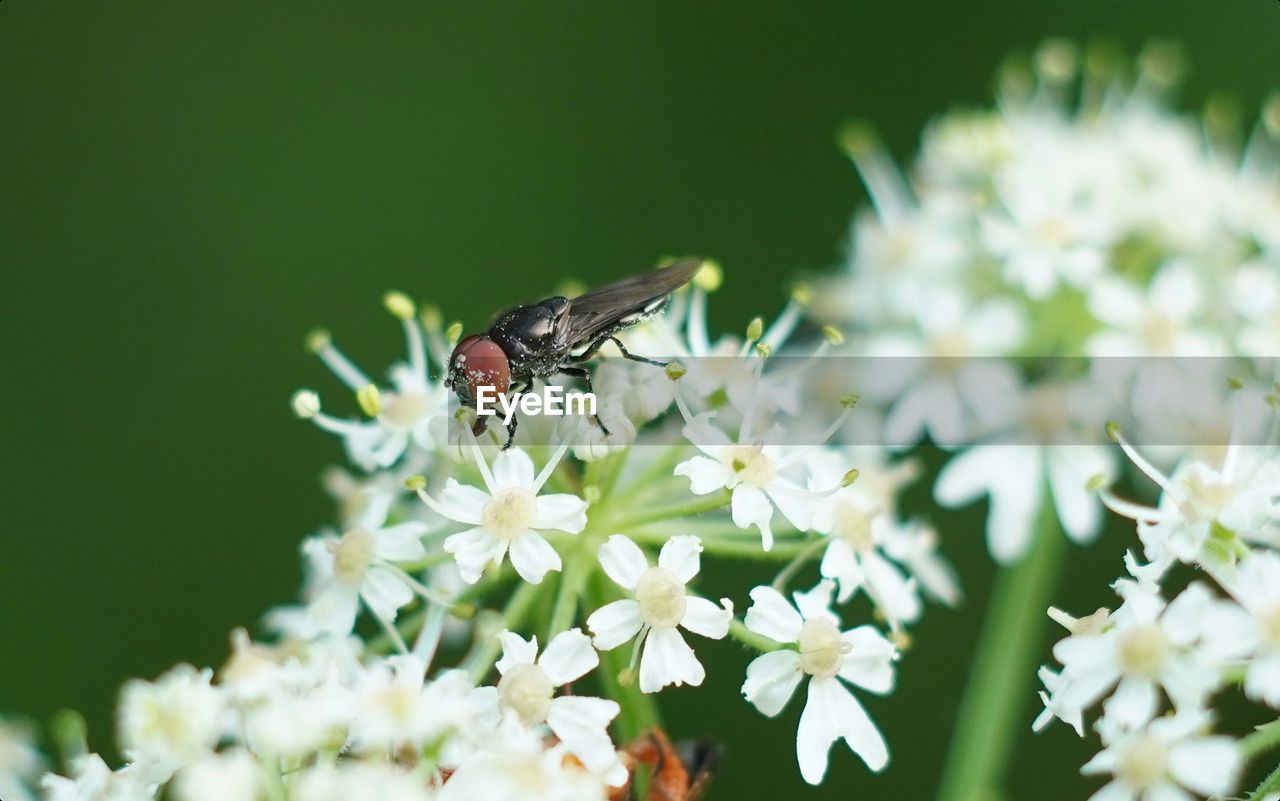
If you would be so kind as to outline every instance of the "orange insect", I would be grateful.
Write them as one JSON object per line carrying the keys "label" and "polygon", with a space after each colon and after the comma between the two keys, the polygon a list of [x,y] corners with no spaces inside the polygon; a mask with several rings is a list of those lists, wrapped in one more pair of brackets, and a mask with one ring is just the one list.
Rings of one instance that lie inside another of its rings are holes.
{"label": "orange insect", "polygon": [[647,797],[644,801],[696,801],[702,797],[718,769],[723,755],[723,747],[709,741],[687,741],[674,745],[661,729],[656,729],[624,747],[621,752],[631,775],[627,784],[611,793],[609,801],[641,801],[633,797],[635,773],[640,765],[648,766],[651,772]]}

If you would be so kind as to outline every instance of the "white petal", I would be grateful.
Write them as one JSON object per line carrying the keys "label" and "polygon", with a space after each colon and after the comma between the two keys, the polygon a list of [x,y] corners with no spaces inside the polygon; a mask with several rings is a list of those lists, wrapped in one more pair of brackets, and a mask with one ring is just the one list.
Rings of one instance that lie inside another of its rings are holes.
{"label": "white petal", "polygon": [[460,483],[450,477],[446,482],[445,487],[436,501],[445,516],[455,521],[469,525],[479,525],[484,507],[490,501],[490,496],[480,489]]}
{"label": "white petal", "polygon": [[1155,683],[1149,679],[1130,676],[1122,679],[1114,692],[1104,705],[1104,714],[1109,722],[1113,722],[1126,729],[1133,729],[1143,726],[1153,718],[1158,708],[1159,698]]}
{"label": "white petal", "polygon": [[1181,784],[1203,796],[1223,796],[1234,789],[1243,763],[1242,753],[1238,744],[1229,737],[1219,736],[1192,738],[1173,744],[1169,752],[1169,771]]}
{"label": "white petal", "polygon": [[580,678],[599,664],[599,658],[591,643],[590,638],[579,629],[575,628],[561,633],[549,642],[538,662],[553,686],[562,686]]}
{"label": "white petal", "polygon": [[610,650],[633,638],[640,630],[642,626],[639,604],[630,598],[611,602],[592,613],[585,622],[592,633],[595,647],[601,650]]}
{"label": "white petal", "polygon": [[421,541],[428,528],[425,524],[417,522],[409,522],[387,527],[377,531],[375,535],[376,555],[380,558],[390,562],[413,561],[423,558],[427,553]]}
{"label": "white petal", "polygon": [[804,621],[797,610],[788,603],[782,595],[771,587],[761,586],[753,589],[750,594],[753,603],[746,613],[744,623],[749,630],[780,643],[792,643],[797,641]]}
{"label": "white petal", "polygon": [[496,490],[501,488],[516,487],[533,488],[535,477],[534,466],[529,456],[518,447],[499,452],[492,465],[492,472],[495,484],[492,489]]}
{"label": "white petal", "polygon": [[1074,542],[1085,543],[1092,541],[1100,531],[1103,519],[1101,503],[1096,493],[1089,490],[1087,484],[1094,476],[1101,475],[1108,478],[1114,473],[1115,461],[1110,449],[1087,445],[1062,445],[1049,448],[1047,463],[1047,476],[1055,503],[1057,514],[1065,532]]}
{"label": "white petal", "polygon": [[705,670],[679,632],[673,628],[651,630],[646,638],[640,662],[640,689],[646,693],[653,693],[668,685],[679,686],[686,683],[692,686],[699,686],[705,677]]}
{"label": "white petal", "polygon": [[536,500],[537,514],[532,526],[537,529],[553,529],[573,533],[580,533],[585,527],[587,520],[586,512],[587,506],[585,501],[572,494],[539,495]]}
{"label": "white petal", "polygon": [[727,479],[725,467],[719,462],[705,456],[697,455],[676,466],[673,474],[688,477],[691,482],[690,491],[697,495],[708,494],[726,486]]}
{"label": "white petal", "polygon": [[561,696],[552,700],[548,713],[547,723],[551,730],[582,763],[589,771],[616,785],[626,782],[626,770],[622,766],[615,748],[607,732],[608,725],[621,712],[617,702],[600,698],[576,696]]}
{"label": "white petal", "polygon": [[561,570],[561,560],[559,555],[542,536],[532,531],[526,531],[510,542],[510,556],[513,567],[522,578],[531,584],[539,584],[548,571]]}
{"label": "white petal", "polygon": [[722,607],[707,599],[696,596],[687,596],[686,601],[686,611],[679,625],[689,631],[711,639],[721,639],[726,636],[733,616],[733,604],[728,598],[721,598]]}
{"label": "white petal", "polygon": [[791,525],[798,530],[807,531],[811,529],[812,521],[818,502],[817,498],[809,497],[804,489],[792,483],[779,478],[770,483],[765,489],[767,495]]}
{"label": "white petal", "polygon": [[1245,691],[1248,697],[1257,700],[1261,700],[1274,708],[1280,707],[1280,654],[1270,654],[1255,659],[1250,665],[1246,674]]}
{"label": "white petal", "polygon": [[699,555],[702,550],[702,543],[697,537],[685,535],[672,537],[663,545],[658,558],[658,566],[671,571],[683,582],[687,584],[699,571],[700,563]]}
{"label": "white petal", "polygon": [[915,582],[906,578],[897,567],[875,552],[868,554],[864,562],[868,591],[891,625],[896,626],[902,623],[911,623],[917,620],[923,612],[923,606]]}
{"label": "white petal", "polygon": [[842,603],[846,602],[861,585],[864,579],[864,574],[859,564],[854,550],[848,541],[836,536],[830,542],[825,550],[820,565],[820,575],[836,581],[839,589],[837,598]]}
{"label": "white petal", "polygon": [[414,596],[413,592],[400,577],[386,569],[375,565],[368,570],[360,587],[361,597],[372,612],[384,621],[390,622],[395,620],[398,609],[410,603]]}
{"label": "white petal", "polygon": [[771,550],[773,540],[770,525],[772,514],[772,505],[763,491],[756,487],[743,484],[734,488],[731,497],[731,512],[733,521],[736,526],[745,530],[754,524],[761,532],[764,550]]}
{"label": "white petal", "polygon": [[746,678],[741,690],[746,700],[767,716],[774,717],[780,713],[792,696],[803,675],[798,652],[788,649],[783,649],[766,653],[753,660],[747,667]]}
{"label": "white petal", "polygon": [[843,738],[852,750],[859,755],[871,770],[877,772],[883,769],[888,761],[887,744],[862,707],[850,692],[834,678],[810,680],[805,707],[800,719],[797,735],[797,756],[802,776],[807,783],[820,784],[826,773],[830,746],[837,738]]}
{"label": "white petal", "polygon": [[499,540],[483,528],[477,527],[451,535],[444,540],[443,547],[445,551],[453,554],[462,580],[470,585],[478,581],[484,569],[500,551],[501,545]]}
{"label": "white petal", "polygon": [[896,653],[894,646],[871,625],[864,625],[843,633],[842,640],[851,646],[851,651],[844,657],[839,673],[840,677],[854,684],[877,694],[884,694],[893,690],[894,676],[892,663]]}
{"label": "white petal", "polygon": [[792,595],[795,605],[804,620],[824,618],[839,626],[839,619],[831,609],[831,605],[834,595],[835,583],[827,579],[823,579],[808,591],[794,591]]}
{"label": "white petal", "polygon": [[307,607],[307,613],[321,629],[332,634],[344,636],[352,632],[359,609],[359,595],[353,588],[335,581],[311,600]]}
{"label": "white petal", "polygon": [[531,636],[527,641],[515,632],[507,630],[498,634],[503,654],[495,665],[500,674],[504,674],[513,666],[523,664],[534,664],[537,657],[538,644],[536,636]]}
{"label": "white petal", "polygon": [[598,554],[601,565],[607,575],[619,586],[633,592],[640,577],[649,567],[648,561],[639,546],[625,536],[614,534],[600,548]]}

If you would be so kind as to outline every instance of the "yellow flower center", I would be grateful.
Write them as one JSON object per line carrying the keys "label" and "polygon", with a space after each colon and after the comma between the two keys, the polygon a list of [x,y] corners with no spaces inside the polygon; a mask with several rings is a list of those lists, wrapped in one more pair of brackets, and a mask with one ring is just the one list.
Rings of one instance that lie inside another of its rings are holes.
{"label": "yellow flower center", "polygon": [[651,628],[673,628],[683,619],[686,608],[686,592],[684,584],[672,571],[659,567],[653,567],[645,571],[638,580],[635,591],[635,598],[639,605],[642,618]]}
{"label": "yellow flower center", "polygon": [[536,665],[527,663],[514,666],[501,677],[497,686],[501,706],[514,712],[525,725],[530,726],[545,721],[554,693],[553,685],[542,669]]}
{"label": "yellow flower center", "polygon": [[410,431],[415,428],[430,409],[430,398],[426,393],[418,392],[399,394],[387,394],[382,396],[382,409],[379,417],[390,428],[402,431]]}
{"label": "yellow flower center", "polygon": [[1158,674],[1165,661],[1170,648],[1168,637],[1157,624],[1143,624],[1120,632],[1117,645],[1119,662],[1124,672],[1128,675],[1151,678]]}
{"label": "yellow flower center", "polygon": [[873,549],[872,524],[872,517],[856,505],[846,502],[838,502],[833,511],[833,528],[836,534],[844,538],[857,552],[865,552]]}
{"label": "yellow flower center", "polygon": [[1151,736],[1140,736],[1125,747],[1119,758],[1116,773],[1134,788],[1140,789],[1148,787],[1158,781],[1165,775],[1167,767],[1167,749],[1163,742]]}
{"label": "yellow flower center", "polygon": [[816,618],[805,621],[802,627],[798,639],[801,669],[817,678],[829,678],[835,676],[843,664],[844,656],[851,651],[851,646],[842,639],[838,627],[831,621],[825,618]]}
{"label": "yellow flower center", "polygon": [[776,475],[776,470],[770,458],[764,454],[761,447],[740,445],[727,448],[724,453],[724,461],[733,471],[739,483],[760,487],[767,485]]}
{"label": "yellow flower center", "polygon": [[331,543],[330,549],[334,556],[333,570],[336,578],[345,584],[354,585],[362,582],[366,573],[375,560],[376,539],[373,533],[363,528],[356,528],[347,532],[335,543]]}
{"label": "yellow flower center", "polygon": [[515,538],[529,529],[536,518],[537,510],[536,498],[533,492],[526,488],[517,487],[498,490],[482,510],[482,526],[497,537],[508,540]]}

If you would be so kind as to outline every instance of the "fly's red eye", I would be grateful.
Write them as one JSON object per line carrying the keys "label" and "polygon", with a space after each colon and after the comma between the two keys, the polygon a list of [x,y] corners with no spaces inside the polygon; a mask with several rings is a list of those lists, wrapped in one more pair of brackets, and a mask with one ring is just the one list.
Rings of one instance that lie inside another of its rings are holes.
{"label": "fly's red eye", "polygon": [[510,367],[508,359],[504,351],[488,337],[483,335],[470,335],[459,342],[453,352],[450,362],[450,372],[454,377],[455,382],[465,384],[473,401],[476,397],[478,388],[482,386],[491,387],[498,394],[507,392],[510,384]]}

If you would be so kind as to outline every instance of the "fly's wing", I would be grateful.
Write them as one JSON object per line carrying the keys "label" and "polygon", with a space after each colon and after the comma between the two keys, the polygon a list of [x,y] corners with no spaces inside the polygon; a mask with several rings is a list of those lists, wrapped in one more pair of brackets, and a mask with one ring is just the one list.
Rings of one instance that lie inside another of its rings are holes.
{"label": "fly's wing", "polygon": [[569,307],[563,319],[563,340],[570,348],[587,344],[599,336],[647,318],[661,309],[670,293],[689,281],[702,265],[700,260],[686,260],[667,267],[636,275],[590,291],[569,300]]}

